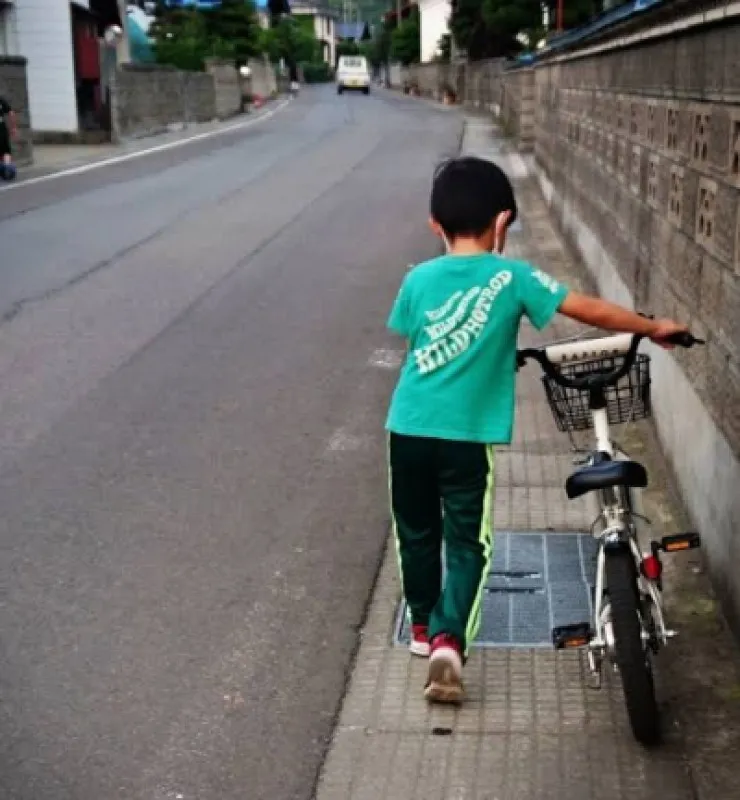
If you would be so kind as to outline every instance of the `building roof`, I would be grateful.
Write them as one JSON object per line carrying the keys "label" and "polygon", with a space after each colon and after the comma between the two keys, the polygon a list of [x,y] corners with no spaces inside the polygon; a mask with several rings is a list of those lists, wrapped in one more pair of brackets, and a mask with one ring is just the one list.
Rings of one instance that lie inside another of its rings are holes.
{"label": "building roof", "polygon": [[367,29],[367,23],[361,22],[356,22],[354,23],[337,23],[336,28],[336,33],[337,37],[342,39],[360,41],[366,35]]}

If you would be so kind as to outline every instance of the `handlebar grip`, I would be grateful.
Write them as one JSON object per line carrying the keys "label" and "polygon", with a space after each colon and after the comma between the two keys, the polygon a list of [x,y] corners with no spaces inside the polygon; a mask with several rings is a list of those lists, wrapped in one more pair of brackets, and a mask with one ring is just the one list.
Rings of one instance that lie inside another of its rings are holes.
{"label": "handlebar grip", "polygon": [[705,344],[704,340],[699,339],[693,336],[690,332],[682,331],[670,335],[663,340],[664,341],[669,344],[686,348],[690,348],[695,345],[701,345]]}

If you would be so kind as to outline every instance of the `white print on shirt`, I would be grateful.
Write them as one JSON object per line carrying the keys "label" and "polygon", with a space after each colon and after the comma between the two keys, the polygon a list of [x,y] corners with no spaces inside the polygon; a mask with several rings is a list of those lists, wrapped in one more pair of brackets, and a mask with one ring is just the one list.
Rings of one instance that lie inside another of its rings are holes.
{"label": "white print on shirt", "polygon": [[453,305],[463,295],[463,291],[457,290],[452,296],[448,298],[442,306],[437,309],[425,312],[428,319],[433,322],[437,321],[447,314]]}
{"label": "white print on shirt", "polygon": [[532,274],[538,279],[541,284],[553,294],[556,294],[559,289],[559,283],[555,279],[539,270],[534,270]]}
{"label": "white print on shirt", "polygon": [[[454,312],[444,320],[428,326],[424,329],[427,334],[432,340],[436,340],[448,334],[459,325],[462,321],[472,300],[481,292],[481,288],[477,286],[467,291],[458,302]],[[451,310],[451,306],[449,302],[444,305],[448,306],[447,313]],[[457,295],[462,295],[462,292],[456,292],[453,298]]]}
{"label": "white print on shirt", "polygon": [[[426,327],[425,331],[432,340],[431,344],[417,348],[413,352],[420,374],[427,374],[437,370],[464,353],[481,334],[489,318],[493,303],[500,292],[511,283],[512,273],[507,270],[501,270],[483,287],[475,286],[459,298],[460,292],[456,292],[443,306],[451,310],[457,294],[459,301],[455,309],[446,320]],[[469,313],[468,308],[473,300],[475,300]]]}

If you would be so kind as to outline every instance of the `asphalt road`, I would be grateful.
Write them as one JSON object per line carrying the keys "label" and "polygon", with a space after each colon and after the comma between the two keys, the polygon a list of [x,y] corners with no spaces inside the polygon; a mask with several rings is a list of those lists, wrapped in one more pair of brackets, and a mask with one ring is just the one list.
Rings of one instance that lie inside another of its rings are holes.
{"label": "asphalt road", "polygon": [[336,96],[330,88],[310,91],[263,124],[141,159],[0,192],[0,709],[0,796],[5,800],[283,800],[309,797],[336,717],[387,531],[382,421],[393,373],[367,363],[377,348],[399,347],[384,331],[384,319],[407,264],[437,252],[424,224],[430,175],[437,160],[456,151],[461,125],[457,115],[396,97]]}

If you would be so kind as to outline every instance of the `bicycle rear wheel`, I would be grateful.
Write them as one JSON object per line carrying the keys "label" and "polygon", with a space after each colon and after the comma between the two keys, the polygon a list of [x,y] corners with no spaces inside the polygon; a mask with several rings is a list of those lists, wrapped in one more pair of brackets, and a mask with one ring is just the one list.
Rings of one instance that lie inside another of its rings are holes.
{"label": "bicycle rear wheel", "polygon": [[641,615],[644,611],[641,604],[637,580],[638,576],[634,558],[627,545],[606,552],[605,566],[607,590],[609,597],[617,663],[623,687],[629,721],[634,737],[645,746],[657,745],[661,740],[660,715],[656,699],[650,651],[642,637]]}

